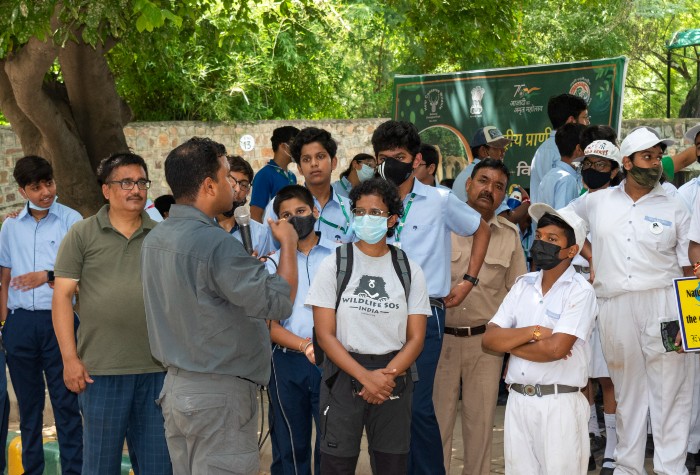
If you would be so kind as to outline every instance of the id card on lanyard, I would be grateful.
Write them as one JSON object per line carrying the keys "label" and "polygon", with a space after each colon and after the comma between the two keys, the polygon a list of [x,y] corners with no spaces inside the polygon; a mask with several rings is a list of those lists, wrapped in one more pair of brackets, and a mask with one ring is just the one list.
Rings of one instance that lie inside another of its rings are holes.
{"label": "id card on lanyard", "polygon": [[[321,210],[321,215],[319,218],[319,222],[331,227],[334,229],[341,231],[343,235],[347,235],[350,229],[351,221],[349,216],[346,210],[342,200],[338,194],[334,191],[336,197],[346,221],[345,227],[338,224],[332,222],[326,219],[322,216],[323,210]],[[327,202],[326,206],[329,204]]]}
{"label": "id card on lanyard", "polygon": [[394,245],[399,248],[401,247],[400,237],[405,224],[405,221],[408,215],[411,208],[412,203],[417,193],[412,192],[409,197],[405,210],[401,219],[397,227],[395,234],[395,238]]}

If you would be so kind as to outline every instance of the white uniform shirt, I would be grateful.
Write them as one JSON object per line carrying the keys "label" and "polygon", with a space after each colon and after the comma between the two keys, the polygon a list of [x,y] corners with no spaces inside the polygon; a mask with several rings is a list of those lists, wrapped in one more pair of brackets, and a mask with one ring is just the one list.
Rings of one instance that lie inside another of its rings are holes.
{"label": "white uniform shirt", "polygon": [[609,298],[631,291],[639,291],[664,288],[671,285],[674,278],[683,277],[681,266],[689,266],[688,253],[688,232],[691,218],[677,199],[668,196],[659,184],[635,203],[624,191],[624,180],[619,186],[589,193],[574,201],[567,207],[574,210],[586,223],[591,233],[595,276],[594,286],[598,297]]}
{"label": "white uniform shirt", "polygon": [[694,207],[696,197],[698,193],[698,189],[700,188],[700,181],[697,177],[690,180],[680,187],[676,193],[676,197],[685,205],[688,212],[692,214]]}
{"label": "white uniform shirt", "polygon": [[693,206],[693,210],[689,230],[688,237],[689,241],[693,241],[700,244],[700,194],[696,194],[695,199]]}
{"label": "white uniform shirt", "polygon": [[490,322],[502,328],[518,328],[537,325],[553,329],[553,333],[563,333],[577,337],[569,358],[551,362],[534,362],[511,355],[505,383],[534,384],[560,384],[578,387],[582,387],[587,383],[590,348],[588,342],[598,311],[594,289],[586,280],[570,266],[543,297],[541,284],[543,271],[529,273],[519,277]]}

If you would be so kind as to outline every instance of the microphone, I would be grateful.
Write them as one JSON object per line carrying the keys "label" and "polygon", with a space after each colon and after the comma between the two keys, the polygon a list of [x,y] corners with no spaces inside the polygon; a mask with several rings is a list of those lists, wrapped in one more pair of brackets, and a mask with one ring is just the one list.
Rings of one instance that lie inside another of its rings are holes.
{"label": "microphone", "polygon": [[234,212],[234,216],[235,220],[239,227],[243,245],[247,253],[252,255],[254,250],[253,248],[251,235],[250,224],[250,217],[249,210],[245,207],[240,206],[236,208]]}

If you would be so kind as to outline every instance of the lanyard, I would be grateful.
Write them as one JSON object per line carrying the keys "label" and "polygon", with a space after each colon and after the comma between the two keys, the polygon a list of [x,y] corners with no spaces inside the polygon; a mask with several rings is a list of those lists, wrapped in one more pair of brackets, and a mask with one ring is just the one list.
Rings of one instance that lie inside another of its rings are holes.
{"label": "lanyard", "polygon": [[344,178],[341,177],[340,181],[339,179],[339,182],[341,186],[347,194],[349,191],[347,187],[344,183],[343,180]]}
{"label": "lanyard", "polygon": [[395,243],[400,243],[400,236],[402,232],[407,217],[411,208],[412,203],[417,193],[411,193],[409,199],[402,217],[396,230],[395,239]]}
{"label": "lanyard", "polygon": [[286,178],[290,185],[291,184],[295,184],[292,178],[291,173],[284,170],[276,164],[274,164],[274,162],[270,164],[273,168],[277,172]]}
{"label": "lanyard", "polygon": [[[346,211],[342,200],[338,194],[334,191],[336,197],[338,201],[342,212],[346,220],[346,227],[343,227],[335,223],[326,220],[322,215],[319,219],[319,221],[335,229],[340,230],[343,234],[347,234],[349,227],[350,223],[350,219]],[[326,202],[326,207],[328,204]],[[321,213],[324,211],[322,209]]]}

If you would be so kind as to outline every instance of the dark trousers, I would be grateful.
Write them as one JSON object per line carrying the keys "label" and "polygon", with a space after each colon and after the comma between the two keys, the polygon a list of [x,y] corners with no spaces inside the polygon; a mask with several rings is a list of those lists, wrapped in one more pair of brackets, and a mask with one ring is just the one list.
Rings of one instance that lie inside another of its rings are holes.
{"label": "dark trousers", "polygon": [[121,473],[122,452],[125,438],[127,443],[131,464],[135,474],[158,475],[172,475],[172,467],[166,442],[163,415],[156,402],[160,395],[165,377],[165,372],[118,375],[92,376],[93,381],[78,397],[85,424],[83,474],[117,475]]}
{"label": "dark trousers", "polygon": [[320,439],[319,414],[319,394],[321,378],[321,370],[309,362],[304,354],[289,351],[285,352],[277,346],[272,353],[273,363],[269,389],[270,406],[269,415],[272,446],[272,462],[270,470],[272,475],[311,475],[312,459],[312,420],[316,429],[316,439],[314,444],[313,473],[320,474],[320,460],[319,445]]}
{"label": "dark trousers", "polygon": [[[406,475],[409,446],[413,383],[410,371],[395,378],[396,385],[392,392],[392,397],[379,405],[369,404],[359,395],[362,385],[327,359],[324,363],[324,380],[321,385],[321,424],[322,430],[321,453],[321,475],[351,475],[355,473],[363,430],[366,430],[369,451],[373,472],[379,475]],[[351,354],[362,366],[369,370],[383,368],[395,357],[395,353],[384,355],[363,355]]]}
{"label": "dark trousers", "polygon": [[410,452],[409,457],[408,473],[412,475],[445,475],[443,452],[441,438],[432,398],[434,380],[443,340],[445,320],[445,310],[432,305],[433,315],[427,319],[427,326],[424,347],[416,362],[419,380],[414,384],[413,397]]}
{"label": "dark trousers", "polygon": [[6,466],[6,452],[8,429],[10,406],[7,390],[7,381],[6,376],[5,349],[0,338],[0,473],[4,473]]}
{"label": "dark trousers", "polygon": [[[26,475],[42,474],[44,469],[44,460],[42,436],[43,420],[43,412],[45,404],[45,377],[55,418],[62,470],[62,474],[80,474],[82,465],[82,423],[78,405],[77,396],[66,388],[63,378],[63,367],[62,360],[52,323],[51,311],[30,311],[22,309],[17,309],[9,312],[3,332],[3,339],[7,352],[7,364],[18,403],[19,409],[22,446],[22,462]],[[76,330],[78,322],[76,317]]]}

